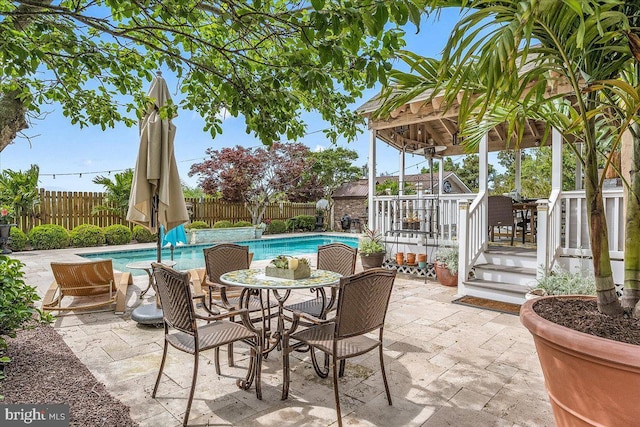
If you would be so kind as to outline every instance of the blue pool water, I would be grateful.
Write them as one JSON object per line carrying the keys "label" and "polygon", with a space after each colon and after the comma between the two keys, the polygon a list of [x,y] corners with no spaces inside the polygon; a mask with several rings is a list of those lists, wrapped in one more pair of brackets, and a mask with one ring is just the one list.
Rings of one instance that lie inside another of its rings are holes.
{"label": "blue pool water", "polygon": [[[300,256],[304,255],[315,254],[318,246],[335,242],[340,242],[357,248],[359,238],[348,236],[310,235],[297,237],[281,238],[269,238],[235,242],[239,244],[249,246],[249,251],[254,253],[253,260],[262,260],[271,259],[281,254]],[[129,270],[124,266],[129,263],[139,261],[151,261],[156,259],[156,248],[145,249],[80,254],[80,256],[91,259],[112,259],[114,269],[121,271],[129,271],[135,275],[144,275],[142,270]],[[185,270],[204,267],[203,248],[212,246],[212,244],[177,246],[174,251],[174,259],[177,263],[174,269]],[[162,250],[162,260],[170,260],[170,251],[167,247]]]}

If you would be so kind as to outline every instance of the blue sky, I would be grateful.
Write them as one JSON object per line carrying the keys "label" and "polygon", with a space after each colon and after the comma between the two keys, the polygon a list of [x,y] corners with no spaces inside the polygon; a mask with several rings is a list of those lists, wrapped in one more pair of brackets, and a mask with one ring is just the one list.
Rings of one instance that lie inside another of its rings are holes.
{"label": "blue sky", "polygon": [[[36,121],[24,132],[30,139],[19,138],[0,153],[0,169],[25,170],[32,164],[40,165],[40,187],[50,191],[103,191],[103,187],[92,183],[93,178],[98,175],[112,176],[117,172],[134,167],[138,149],[138,129],[119,125],[112,129],[103,130],[98,126],[81,129],[70,124],[56,105],[42,107],[48,113],[44,119]],[[175,144],[175,154],[181,179],[192,188],[197,184],[197,177],[187,177],[191,165],[204,159],[206,149],[210,147],[217,149],[238,144],[249,147],[261,145],[259,141],[251,135],[246,134],[243,117],[227,118],[223,123],[223,133],[213,140],[208,132],[203,131],[204,121],[197,113],[183,110],[173,121],[177,128]],[[407,49],[426,56],[438,57],[458,16],[457,10],[449,10],[442,13],[438,20],[431,18],[423,21],[420,32],[416,34],[413,26],[407,26]],[[320,131],[328,125],[312,113],[305,115],[308,133],[301,141],[314,151],[320,147],[329,148],[330,144]],[[398,173],[398,153],[378,140],[377,172]],[[360,167],[368,162],[368,149],[369,133],[365,129],[354,142],[340,141],[339,145],[356,151],[360,155],[356,163]],[[426,164],[423,158],[409,156],[406,160],[405,174],[417,173]],[[176,102],[177,96],[176,78],[167,72],[162,73]],[[362,99],[353,105],[354,109],[376,94],[380,87],[366,92]]]}

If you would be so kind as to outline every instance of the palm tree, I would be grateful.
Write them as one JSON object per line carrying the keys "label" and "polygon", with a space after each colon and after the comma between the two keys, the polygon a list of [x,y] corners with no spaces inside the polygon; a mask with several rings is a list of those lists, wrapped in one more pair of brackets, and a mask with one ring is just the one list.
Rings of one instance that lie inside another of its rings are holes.
{"label": "palm tree", "polygon": [[133,178],[133,169],[127,169],[120,173],[115,173],[113,182],[110,178],[103,176],[96,176],[92,182],[96,184],[105,186],[105,198],[106,204],[94,207],[93,213],[104,211],[112,215],[115,215],[121,218],[125,218],[129,205],[129,198],[131,190]]}
{"label": "palm tree", "polygon": [[40,203],[40,196],[38,190],[39,168],[37,165],[33,165],[26,171],[14,171],[10,169],[3,170],[0,176],[0,204],[7,204],[11,206],[15,212],[16,220],[20,220],[23,215],[28,215],[32,214],[36,205]]}
{"label": "palm tree", "polygon": [[[638,24],[640,8],[636,2],[621,0],[546,1],[534,0],[472,0],[463,2],[466,13],[454,28],[440,60],[420,57],[407,52],[403,56],[415,74],[393,72],[392,80],[397,86],[386,94],[390,97],[382,114],[430,88],[434,95],[443,95],[447,106],[461,96],[459,124],[468,144],[477,144],[481,136],[498,123],[508,122],[510,134],[520,135],[527,119],[542,120],[557,130],[570,142],[582,142],[583,152],[575,152],[583,165],[593,265],[600,312],[612,315],[621,314],[622,307],[616,295],[611,266],[601,181],[596,170],[603,155],[599,150],[598,135],[606,135],[613,151],[620,138],[621,125],[638,119],[637,112],[621,117],[621,109],[608,108],[618,99],[612,91],[613,84],[633,62],[627,34]],[[432,6],[440,7],[449,2],[433,1]]]}

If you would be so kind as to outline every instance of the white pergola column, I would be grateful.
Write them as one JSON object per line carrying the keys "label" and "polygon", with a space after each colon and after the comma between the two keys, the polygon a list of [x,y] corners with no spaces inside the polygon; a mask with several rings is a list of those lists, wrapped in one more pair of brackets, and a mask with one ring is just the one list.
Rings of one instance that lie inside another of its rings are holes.
{"label": "white pergola column", "polygon": [[[562,136],[560,132],[554,128],[552,131],[552,181],[551,190],[562,190],[562,168],[563,164],[562,159]],[[582,173],[580,170],[580,176]]]}
{"label": "white pergola column", "polygon": [[518,196],[522,195],[521,176],[521,162],[522,152],[520,149],[516,149],[518,150],[515,150],[515,190]]}
{"label": "white pergola column", "polygon": [[371,230],[376,228],[375,208],[374,203],[376,172],[376,148],[377,132],[374,128],[370,130],[369,149],[369,161],[368,168],[369,172],[368,181],[368,226]]}
{"label": "white pergola column", "polygon": [[488,133],[485,133],[480,142],[478,154],[479,154],[479,180],[478,184],[479,186],[478,193],[485,193],[488,188]]}
{"label": "white pergola column", "polygon": [[405,149],[403,146],[403,148],[399,153],[399,174],[398,187],[399,185],[398,193],[400,196],[404,195],[405,168],[405,160],[406,162],[405,155]]}
{"label": "white pergola column", "polygon": [[[438,194],[441,195],[443,194],[444,171],[444,157],[439,158],[439,163],[438,184]],[[431,185],[433,185],[432,182]],[[433,193],[433,191],[430,192]]]}
{"label": "white pergola column", "polygon": [[[575,190],[579,190],[583,189],[583,168],[579,158],[576,157],[575,168]],[[576,149],[578,153],[582,152],[582,144],[576,144]]]}

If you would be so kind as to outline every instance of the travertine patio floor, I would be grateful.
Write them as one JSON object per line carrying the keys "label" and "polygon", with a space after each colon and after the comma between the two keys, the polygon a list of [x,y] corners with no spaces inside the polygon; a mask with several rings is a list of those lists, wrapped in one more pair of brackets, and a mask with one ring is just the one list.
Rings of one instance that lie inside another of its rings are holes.
{"label": "travertine patio floor", "polygon": [[[550,426],[554,424],[532,338],[521,325],[517,316],[452,304],[456,291],[436,283],[397,276],[385,326],[385,360],[394,406],[387,405],[376,352],[347,362],[346,374],[339,382],[344,425],[353,426]],[[168,426],[181,425],[191,380],[193,357],[171,348],[157,399],[150,398],[162,355],[163,329],[140,326],[130,319],[131,310],[139,304],[153,302],[153,291],[142,301],[137,296],[147,285],[147,276],[135,276],[135,284],[129,288],[126,314],[120,316],[107,312],[63,316],[57,319],[54,326],[74,352],[115,397],[131,407],[132,418],[144,426]],[[224,348],[221,356],[223,376],[215,375],[212,350],[201,355],[199,374],[189,425],[285,426],[325,426],[337,424],[331,378],[321,379],[316,376],[306,353],[296,353],[292,359],[292,379],[290,397],[285,401],[280,400],[282,374],[280,352],[274,351],[263,364],[263,400],[256,400],[254,387],[247,391],[238,390],[235,380],[245,374],[248,351],[242,344],[234,346],[237,367],[227,367]],[[84,251],[76,249],[16,253],[11,255],[25,263],[26,281],[44,294],[52,280],[50,261],[82,261],[76,254]]]}

